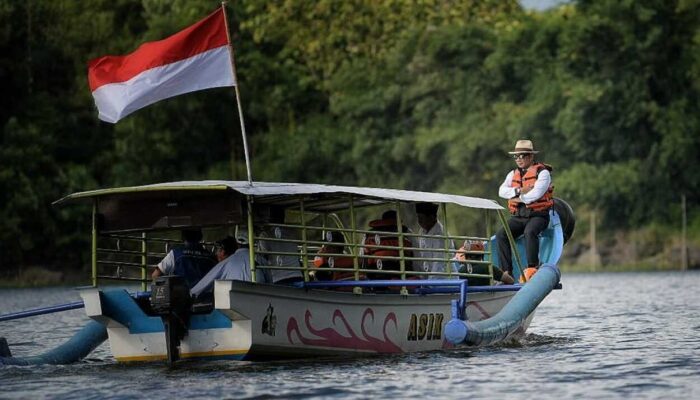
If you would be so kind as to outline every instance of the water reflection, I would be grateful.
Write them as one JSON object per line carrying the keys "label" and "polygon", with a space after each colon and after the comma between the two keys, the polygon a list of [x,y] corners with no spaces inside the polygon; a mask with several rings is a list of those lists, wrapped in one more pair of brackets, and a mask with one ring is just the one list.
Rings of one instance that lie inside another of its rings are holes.
{"label": "water reflection", "polygon": [[[527,336],[520,341],[482,349],[346,359],[317,359],[258,363],[222,361],[202,363],[188,360],[174,368],[159,364],[116,365],[109,354],[108,344],[103,344],[85,361],[71,366],[0,367],[0,398],[48,397],[73,398],[213,397],[217,398],[310,397],[364,398],[379,397],[492,398],[496,397],[541,398],[576,397],[597,398],[684,398],[699,390],[700,338],[696,333],[700,325],[700,303],[694,290],[700,283],[700,272],[677,273],[564,274],[564,289],[551,294],[538,309]],[[83,309],[56,314],[0,323],[0,335],[7,337],[15,356],[36,354],[64,342],[87,321]],[[2,313],[75,301],[79,299],[77,292],[67,288],[21,290],[0,289],[0,309]]]}

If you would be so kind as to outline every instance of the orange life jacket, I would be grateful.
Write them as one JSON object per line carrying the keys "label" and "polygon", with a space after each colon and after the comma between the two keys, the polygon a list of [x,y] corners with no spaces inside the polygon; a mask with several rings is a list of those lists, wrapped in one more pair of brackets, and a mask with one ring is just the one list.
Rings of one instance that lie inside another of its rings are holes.
{"label": "orange life jacket", "polygon": [[[546,164],[540,163],[533,163],[527,170],[524,175],[521,175],[520,169],[515,168],[511,184],[511,187],[518,188],[533,188],[540,172],[544,170],[552,171],[552,167]],[[553,205],[553,187],[551,183],[544,195],[534,202],[524,205],[528,208],[534,211],[548,211]],[[517,202],[511,198],[508,202],[509,209],[512,214],[517,214],[518,208],[521,203]]]}
{"label": "orange life jacket", "polygon": [[[372,231],[378,232],[374,234],[367,234],[364,241],[365,246],[393,246],[397,248],[393,249],[387,249],[368,247],[363,248],[363,254],[379,257],[385,256],[390,257],[400,257],[398,232],[396,226],[398,222],[394,219],[380,219],[371,221],[369,224]],[[400,261],[393,259],[367,258],[363,261],[368,269],[387,270],[400,271]],[[412,247],[412,242],[406,237],[403,238],[403,247]],[[399,275],[394,275],[384,274],[386,279],[400,279]],[[404,250],[404,257],[413,257],[413,252],[410,250]],[[407,266],[406,270],[411,270]]]}
{"label": "orange life jacket", "polygon": [[[314,259],[314,264],[315,268],[326,269],[340,268],[347,269],[345,268],[354,269],[353,257],[336,257],[332,256],[328,257],[319,253]],[[333,272],[330,276],[330,280],[336,281],[343,280],[354,280],[355,278],[354,272],[350,271],[341,271],[337,272]],[[359,280],[364,280],[366,277],[364,273],[359,273]],[[322,276],[326,274],[317,274],[317,276],[321,275]]]}

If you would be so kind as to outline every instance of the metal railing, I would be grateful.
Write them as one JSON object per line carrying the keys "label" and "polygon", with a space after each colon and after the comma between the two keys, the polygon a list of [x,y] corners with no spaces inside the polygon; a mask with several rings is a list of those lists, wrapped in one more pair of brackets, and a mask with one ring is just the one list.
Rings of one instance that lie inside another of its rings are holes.
{"label": "metal railing", "polygon": [[[488,238],[473,236],[447,235],[424,235],[408,232],[364,230],[293,224],[262,224],[261,229],[282,228],[290,232],[301,233],[301,238],[266,236],[257,235],[253,237],[254,243],[267,242],[294,244],[298,251],[271,251],[255,250],[256,261],[251,270],[300,270],[306,282],[311,281],[317,268],[312,266],[315,256],[338,259],[353,259],[353,267],[336,267],[323,269],[331,272],[354,273],[356,280],[372,275],[395,276],[402,279],[429,276],[436,278],[481,278],[492,279],[492,270],[487,274],[472,274],[455,271],[455,267],[465,263],[489,265],[492,254],[487,245],[484,251],[464,251],[465,254],[480,258],[460,262],[454,259],[458,251],[450,243],[465,240],[488,242]],[[106,234],[98,236],[95,250],[97,271],[93,278],[97,280],[112,280],[142,283],[142,290],[146,290],[152,272],[167,253],[181,242],[177,240],[150,236],[143,234]],[[343,233],[348,237],[359,237],[361,241],[336,243],[308,237],[323,237],[325,233],[333,231]],[[436,239],[449,244],[444,248],[424,248],[414,244],[404,245],[404,239]],[[298,258],[297,265],[275,265],[264,262],[274,256],[290,256]],[[319,254],[320,247],[329,244],[341,246],[349,252]],[[417,267],[425,262],[440,264],[440,271],[426,271]],[[399,238],[397,245],[377,244],[372,235],[380,239]],[[383,269],[383,264],[377,260],[398,263],[398,269]],[[378,255],[370,253],[377,250],[391,251],[395,255]],[[203,243],[207,246],[213,247],[213,243]]]}
{"label": "metal railing", "polygon": [[[296,244],[298,248],[297,252],[255,250],[256,255],[269,259],[273,256],[299,256],[298,265],[275,265],[271,263],[254,265],[253,270],[300,270],[308,283],[310,272],[323,270],[333,272],[355,273],[355,279],[372,275],[394,275],[401,279],[429,276],[442,279],[471,278],[488,279],[493,285],[492,253],[489,246],[485,246],[485,251],[466,250],[462,252],[450,245],[456,241],[468,240],[489,243],[489,238],[474,236],[446,235],[431,235],[406,232],[355,229],[289,224],[275,224],[271,223],[262,225],[262,229],[281,228],[287,231],[299,230],[303,239],[257,235],[252,238],[257,244],[261,241]],[[304,239],[309,236],[309,231],[316,231],[323,237],[325,232],[339,232],[351,237],[361,233],[362,240],[344,243]],[[316,256],[353,260],[353,267],[338,267],[318,269],[308,267]],[[437,248],[427,248],[414,245],[404,245],[403,238],[436,239],[445,243],[445,247]],[[489,266],[488,274],[467,273],[455,271],[455,267],[464,264],[480,264]],[[314,246],[332,245],[342,247],[350,251],[346,253],[329,253],[309,252]],[[399,269],[380,269],[381,263],[376,267],[369,267],[370,260],[394,261],[399,263]],[[426,271],[415,267],[423,262],[442,263],[440,271]],[[459,251],[469,256],[476,256],[480,258],[460,261],[453,258]],[[396,255],[384,255],[367,254],[369,250],[392,250]],[[376,244],[387,238],[399,238],[397,245]],[[367,240],[367,235],[378,236],[372,245],[372,239]],[[423,257],[424,252],[431,254]],[[436,258],[434,254],[443,254]]]}
{"label": "metal railing", "polygon": [[[150,237],[144,233],[139,234],[103,234],[97,236],[94,252],[94,260],[93,277],[94,287],[101,280],[132,282],[141,282],[141,290],[147,290],[147,286],[150,281],[151,274],[158,264],[167,254],[171,250],[181,243],[181,241],[166,238]],[[213,243],[204,243],[204,245],[213,248]]]}
{"label": "metal railing", "polygon": [[[395,276],[403,280],[428,276],[432,279],[467,279],[472,278],[487,279],[493,285],[493,255],[489,237],[456,235],[429,235],[405,231],[401,217],[401,201],[395,201],[396,217],[396,231],[358,228],[354,197],[348,195],[349,228],[341,226],[339,217],[334,214],[323,214],[323,226],[308,225],[303,195],[299,198],[295,210],[301,214],[300,223],[277,224],[273,223],[260,223],[254,220],[252,196],[247,196],[247,221],[235,227],[247,232],[252,279],[256,281],[256,272],[267,270],[299,270],[305,282],[312,280],[316,270],[312,260],[317,256],[352,259],[352,266],[326,268],[332,272],[352,273],[355,281],[371,276]],[[97,286],[98,280],[114,280],[141,282],[143,291],[147,286],[152,271],[168,252],[181,242],[172,239],[152,237],[144,232],[136,234],[100,234],[96,217],[97,205],[97,200],[93,206],[92,247],[92,286]],[[320,254],[319,249],[331,243],[321,239],[328,232],[338,232],[343,234],[344,242],[331,244],[343,247],[342,253]],[[469,260],[456,261],[457,248],[462,241],[476,241],[484,244],[484,251],[469,250],[463,251]],[[466,264],[488,266],[488,273],[479,274],[459,272],[459,267]],[[270,251],[260,247],[264,242],[284,244],[296,250]],[[297,261],[277,266],[269,260],[277,256],[292,258]],[[291,234],[278,237],[260,234],[275,228],[280,228]],[[447,221],[446,204],[440,204],[441,221]],[[431,241],[439,245],[434,247],[420,246],[421,241]],[[338,227],[329,227],[326,223],[329,216],[337,223]],[[487,213],[486,222],[488,236],[491,230],[490,221]],[[356,287],[354,292],[361,293],[361,287]],[[429,265],[431,270],[426,270],[422,265]],[[390,239],[392,243],[385,243],[384,239]],[[499,214],[502,224],[505,217]]]}

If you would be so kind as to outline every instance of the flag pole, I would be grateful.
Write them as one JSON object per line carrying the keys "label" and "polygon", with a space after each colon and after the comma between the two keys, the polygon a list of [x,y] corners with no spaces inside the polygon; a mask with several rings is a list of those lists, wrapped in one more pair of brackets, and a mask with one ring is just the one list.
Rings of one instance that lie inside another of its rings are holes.
{"label": "flag pole", "polygon": [[248,181],[252,186],[252,176],[247,143],[247,138],[241,104],[239,89],[239,82],[237,78],[234,53],[230,33],[228,26],[228,21],[226,11],[226,1],[222,1],[221,4],[228,41],[230,59],[234,81],[234,88],[237,105],[239,116],[245,158]]}

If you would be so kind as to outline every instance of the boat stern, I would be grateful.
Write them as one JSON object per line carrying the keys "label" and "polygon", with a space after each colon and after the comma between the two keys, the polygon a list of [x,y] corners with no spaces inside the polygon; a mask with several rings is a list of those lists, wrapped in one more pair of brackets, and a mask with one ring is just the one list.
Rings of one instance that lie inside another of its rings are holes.
{"label": "boat stern", "polygon": [[[102,290],[95,288],[82,290],[80,294],[84,301],[87,315],[106,327],[112,354],[118,362],[133,362],[167,360],[167,353],[165,331],[163,321],[159,316],[151,315],[144,310],[148,310],[148,297],[133,296],[125,290]],[[251,348],[250,322],[245,320],[233,321],[217,309],[208,313],[191,315],[188,329],[180,344],[180,359],[243,359]]]}

